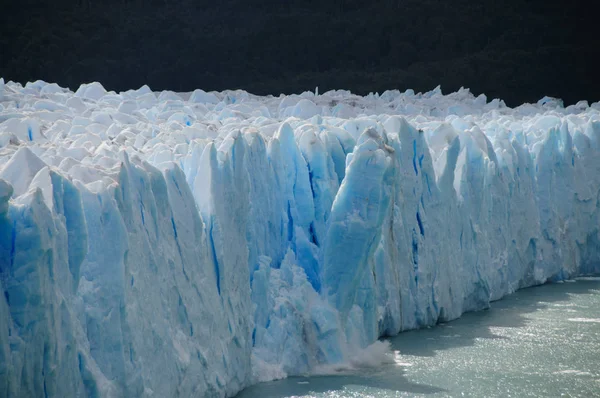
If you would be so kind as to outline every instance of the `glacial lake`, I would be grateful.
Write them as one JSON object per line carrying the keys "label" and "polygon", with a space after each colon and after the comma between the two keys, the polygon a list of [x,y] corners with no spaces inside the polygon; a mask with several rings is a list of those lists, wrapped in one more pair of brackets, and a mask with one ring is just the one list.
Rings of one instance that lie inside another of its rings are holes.
{"label": "glacial lake", "polygon": [[238,394],[238,398],[297,397],[494,397],[600,397],[600,278],[581,278],[576,280],[524,289],[493,303],[491,309],[463,315],[460,319],[426,329],[406,332],[389,339],[392,348],[391,363],[372,368],[364,368],[326,376],[296,377],[255,385]]}

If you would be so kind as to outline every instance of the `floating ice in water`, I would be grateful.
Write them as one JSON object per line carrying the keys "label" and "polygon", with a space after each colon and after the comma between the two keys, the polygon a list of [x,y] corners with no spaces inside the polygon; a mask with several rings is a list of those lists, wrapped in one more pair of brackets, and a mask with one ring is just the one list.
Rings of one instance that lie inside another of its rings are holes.
{"label": "floating ice in water", "polygon": [[600,319],[596,318],[569,318],[568,321],[573,322],[594,323],[600,323]]}
{"label": "floating ice in water", "polygon": [[439,88],[426,94],[393,91],[361,97],[344,91],[261,98],[242,91],[177,93],[153,93],[147,86],[121,93],[107,91],[98,83],[83,85],[75,92],[40,81],[23,86],[0,79],[0,338],[0,396],[230,396],[253,382],[327,370],[354,369],[397,359],[377,337],[456,318],[466,311],[481,309],[517,288],[600,272],[598,192],[600,187],[600,104],[579,103],[565,108],[560,100],[548,98],[512,109],[463,89],[445,96]]}

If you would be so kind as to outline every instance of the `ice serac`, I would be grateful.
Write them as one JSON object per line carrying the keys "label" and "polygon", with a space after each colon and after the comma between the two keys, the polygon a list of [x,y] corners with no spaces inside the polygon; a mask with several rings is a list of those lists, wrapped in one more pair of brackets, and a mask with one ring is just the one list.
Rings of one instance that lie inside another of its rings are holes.
{"label": "ice serac", "polygon": [[323,278],[326,292],[335,308],[339,311],[342,320],[346,320],[352,307],[357,304],[363,312],[368,341],[374,341],[377,337],[375,318],[377,314],[373,260],[373,256],[381,237],[382,225],[390,203],[390,175],[393,170],[390,154],[393,150],[374,129],[368,129],[361,136],[353,153],[349,155],[346,176],[332,206],[328,232],[325,242]]}
{"label": "ice serac", "polygon": [[565,108],[560,100],[548,98],[513,109],[463,90],[444,96],[439,88],[426,94],[393,91],[362,97],[343,91],[260,98],[242,91],[177,93],[151,91],[147,86],[122,93],[108,92],[98,82],[81,86],[76,93],[42,81],[22,85],[0,81],[0,397],[60,397],[231,396],[251,383],[327,369],[352,367],[373,348],[378,338],[456,318],[465,312],[489,307],[490,302],[523,287],[600,272],[600,105],[582,102]]}

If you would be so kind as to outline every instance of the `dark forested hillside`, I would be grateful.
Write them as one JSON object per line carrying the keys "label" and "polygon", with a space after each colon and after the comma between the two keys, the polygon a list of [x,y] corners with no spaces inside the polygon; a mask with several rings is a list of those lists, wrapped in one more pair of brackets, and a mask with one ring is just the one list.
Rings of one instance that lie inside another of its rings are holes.
{"label": "dark forested hillside", "polygon": [[475,92],[505,99],[508,104],[537,100],[545,95],[562,97],[567,104],[582,99],[600,101],[598,66],[592,60],[599,50],[598,29],[591,20],[594,16],[590,7],[576,2],[547,2],[536,0],[454,0],[354,0],[342,1],[296,0],[229,0],[208,2],[187,0],[56,1],[4,0],[0,15],[0,77],[21,82],[42,79],[75,89],[83,82],[100,81],[107,89],[122,90],[146,84],[156,90],[190,91],[195,88],[213,89],[242,88],[258,94],[288,93],[315,89],[345,88],[360,93],[396,88],[401,89],[430,90],[440,83],[444,92],[468,86]]}

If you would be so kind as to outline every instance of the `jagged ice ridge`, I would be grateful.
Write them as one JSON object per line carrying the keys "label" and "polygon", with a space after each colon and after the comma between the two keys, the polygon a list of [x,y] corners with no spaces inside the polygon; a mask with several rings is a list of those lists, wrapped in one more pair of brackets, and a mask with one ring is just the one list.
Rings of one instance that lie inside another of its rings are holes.
{"label": "jagged ice ridge", "polygon": [[438,88],[425,94],[393,91],[361,97],[342,91],[261,98],[242,91],[180,93],[151,91],[147,86],[122,93],[107,92],[99,83],[83,84],[76,92],[39,81],[22,85],[0,79],[0,291],[0,396],[92,397],[185,396],[230,396],[254,382],[313,371],[320,366],[343,363],[384,336],[457,318],[464,312],[488,307],[490,302],[523,287],[600,271],[599,210],[600,174],[600,104],[579,103],[565,108],[560,101],[549,97],[514,109],[463,90],[444,96]]}

